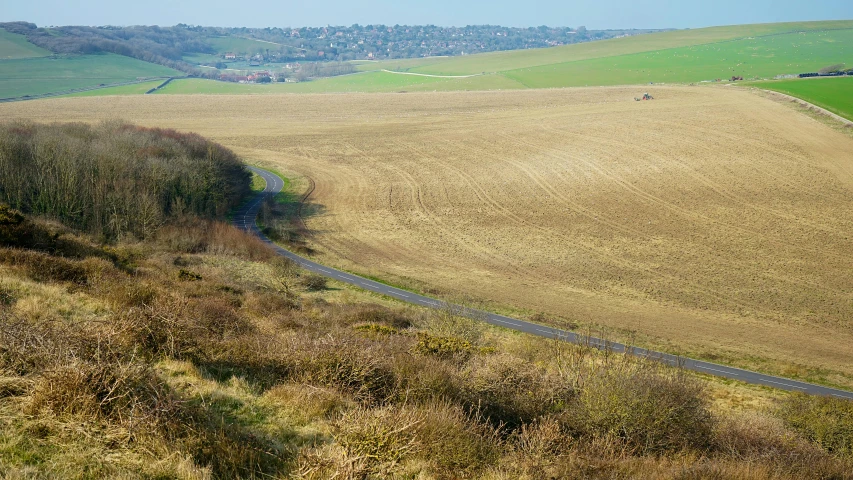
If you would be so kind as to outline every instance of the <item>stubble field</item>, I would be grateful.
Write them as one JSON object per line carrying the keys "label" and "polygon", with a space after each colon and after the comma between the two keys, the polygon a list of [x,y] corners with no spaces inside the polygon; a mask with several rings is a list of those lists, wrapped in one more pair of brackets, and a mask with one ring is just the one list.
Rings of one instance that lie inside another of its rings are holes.
{"label": "stubble field", "polygon": [[552,322],[607,329],[608,336],[749,368],[839,385],[853,386],[853,234],[853,138],[755,93],[725,88],[654,87],[652,102],[635,102],[637,88],[602,88],[508,92],[348,95],[214,96],[162,96],[59,99],[0,105],[3,117],[51,121],[94,121],[113,118],[201,133],[235,149],[246,157],[313,180],[315,188],[306,220],[321,261],[454,298],[466,297]]}

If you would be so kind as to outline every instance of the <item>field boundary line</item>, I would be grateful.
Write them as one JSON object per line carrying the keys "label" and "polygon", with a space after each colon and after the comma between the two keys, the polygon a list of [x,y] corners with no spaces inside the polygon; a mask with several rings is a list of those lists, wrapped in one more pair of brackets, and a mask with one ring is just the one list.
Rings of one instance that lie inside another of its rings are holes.
{"label": "field boundary line", "polygon": [[167,79],[166,83],[176,78],[186,78],[184,77],[152,77],[144,79],[126,82],[99,85],[91,87],[85,87],[55,92],[50,92],[42,94],[31,95],[27,95],[16,97],[0,98],[0,103],[5,103],[9,102],[33,100],[48,98],[67,95],[108,88],[146,83],[157,80]]}

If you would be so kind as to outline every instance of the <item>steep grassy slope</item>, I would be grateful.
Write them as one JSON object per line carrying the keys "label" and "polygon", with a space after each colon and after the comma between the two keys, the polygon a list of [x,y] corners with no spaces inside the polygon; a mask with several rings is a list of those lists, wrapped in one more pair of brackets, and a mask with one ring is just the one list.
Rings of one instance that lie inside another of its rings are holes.
{"label": "steep grassy slope", "polygon": [[371,70],[376,68],[399,69],[422,73],[449,75],[460,75],[511,70],[552,64],[623,55],[722,42],[745,38],[804,31],[817,31],[853,28],[853,21],[826,21],[743,25],[681,30],[543,49],[509,51],[447,58],[392,60],[362,65],[360,69]]}
{"label": "steep grassy slope", "polygon": [[532,88],[562,87],[571,86],[618,85],[648,83],[688,83],[740,76],[746,78],[771,78],[777,75],[816,71],[828,65],[853,61],[853,29],[843,30],[784,34],[726,42],[660,50],[642,53],[584,60],[506,71],[504,75]]}
{"label": "steep grassy slope", "polygon": [[238,54],[248,54],[250,55],[263,52],[267,49],[273,49],[278,47],[278,44],[252,39],[233,36],[225,37],[211,37],[207,39],[207,42],[212,45],[219,55],[228,52],[232,52]]}
{"label": "steep grassy slope", "polygon": [[33,58],[0,61],[0,98],[56,92],[105,84],[133,81],[141,77],[165,77],[184,74],[173,69],[123,56],[111,54]]}
{"label": "steep grassy slope", "polygon": [[[4,29],[0,28],[0,60],[4,60],[26,58],[49,56],[51,52],[36,46],[28,42],[24,36],[8,32]],[[3,64],[0,64],[1,69]]]}

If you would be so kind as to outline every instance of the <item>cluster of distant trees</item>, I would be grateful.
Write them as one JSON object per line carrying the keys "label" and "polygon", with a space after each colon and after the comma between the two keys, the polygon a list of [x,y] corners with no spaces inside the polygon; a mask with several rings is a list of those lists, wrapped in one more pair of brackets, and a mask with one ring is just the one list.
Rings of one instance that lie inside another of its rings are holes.
{"label": "cluster of distant trees", "polygon": [[109,239],[115,239],[128,234],[141,238],[146,238],[170,218],[183,216],[220,217],[239,204],[250,191],[250,175],[233,152],[198,135],[179,133],[173,130],[149,129],[111,121],[95,127],[84,124],[52,124],[12,123],[0,124],[0,202],[27,213],[53,217],[72,227]]}

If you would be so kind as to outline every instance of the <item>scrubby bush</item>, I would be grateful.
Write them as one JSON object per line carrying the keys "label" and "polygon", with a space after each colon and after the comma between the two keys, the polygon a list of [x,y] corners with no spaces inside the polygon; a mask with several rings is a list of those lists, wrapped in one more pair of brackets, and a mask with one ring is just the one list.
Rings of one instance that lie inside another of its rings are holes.
{"label": "scrubby bush", "polygon": [[470,342],[457,338],[432,335],[425,332],[418,332],[417,336],[418,340],[412,349],[416,352],[422,355],[431,355],[447,359],[455,358],[459,360],[466,360],[471,354],[474,349]]}
{"label": "scrubby bush", "polygon": [[460,387],[463,401],[473,410],[477,410],[494,424],[503,425],[511,431],[544,415],[562,409],[572,396],[573,392],[565,382],[530,363],[507,355],[486,355],[474,357],[466,366]]}
{"label": "scrubby bush", "polygon": [[315,274],[306,273],[300,277],[300,281],[301,285],[307,289],[312,291],[316,291],[325,290],[327,287],[327,278],[323,276]]}
{"label": "scrubby bush", "polygon": [[395,329],[408,329],[412,324],[411,320],[404,314],[399,313],[378,305],[366,304],[368,305],[353,305],[346,314],[346,321],[356,324],[382,324]]}
{"label": "scrubby bush", "polygon": [[24,269],[31,278],[38,281],[70,282],[84,285],[88,280],[88,273],[82,262],[49,255],[44,253],[27,250],[0,248],[0,262]]}
{"label": "scrubby bush", "polygon": [[255,236],[242,231],[232,226],[220,222],[207,220],[194,217],[183,217],[165,225],[157,231],[155,241],[169,251],[190,254],[210,254],[239,257],[251,260],[270,260],[275,256],[269,246]]}
{"label": "scrubby bush", "polygon": [[619,443],[634,454],[643,455],[694,449],[706,449],[712,442],[713,419],[710,413],[707,398],[700,383],[683,372],[669,370],[649,364],[640,364],[625,371],[614,368],[601,371],[587,380],[580,390],[565,417],[568,427],[578,435],[589,438],[606,438]]}
{"label": "scrubby bush", "polygon": [[779,415],[789,427],[797,431],[830,453],[853,457],[853,401],[828,397],[811,396],[803,394],[793,394],[783,402],[779,411]]}
{"label": "scrubby bush", "polygon": [[[64,468],[55,477],[81,476],[88,462],[62,464],[67,442],[99,443],[104,460],[91,474],[120,476],[125,470],[114,470],[120,452],[134,451],[136,465],[174,454],[184,465],[163,467],[163,478],[202,470],[212,478],[664,478],[851,478],[849,402],[800,396],[784,401],[776,417],[767,414],[712,416],[701,383],[687,373],[644,360],[559,341],[534,346],[553,350],[519,359],[500,337],[451,310],[421,314],[381,306],[335,302],[322,294],[303,295],[299,269],[290,261],[270,261],[230,247],[209,254],[210,239],[220,237],[207,221],[192,220],[200,248],[172,250],[171,237],[159,236],[129,247],[122,242],[106,249],[72,236],[75,248],[45,251],[22,247],[0,250],[3,275],[73,283],[32,287],[32,280],[0,280],[0,296],[7,290],[11,299],[0,311],[0,426],[27,440],[13,448]],[[68,298],[70,305],[86,305],[86,313],[68,321],[64,311],[17,318],[18,304],[31,304],[36,293]],[[243,233],[222,228],[234,246]],[[180,281],[181,270],[204,275],[187,275],[194,281]],[[46,477],[55,471],[26,464]],[[82,440],[56,436],[71,431]]]}

